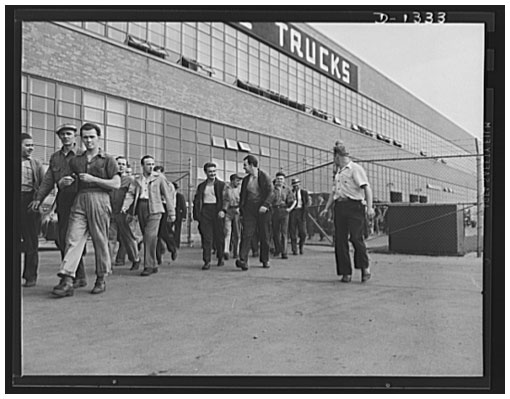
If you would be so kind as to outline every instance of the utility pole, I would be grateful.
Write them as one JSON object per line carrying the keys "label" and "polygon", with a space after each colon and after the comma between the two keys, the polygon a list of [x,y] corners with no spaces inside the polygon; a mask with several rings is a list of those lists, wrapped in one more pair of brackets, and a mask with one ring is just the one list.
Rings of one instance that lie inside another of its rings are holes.
{"label": "utility pole", "polygon": [[193,203],[191,199],[192,192],[191,188],[192,182],[192,161],[191,157],[189,157],[188,162],[188,204],[187,211],[188,209],[187,222],[187,239],[189,247],[192,247],[191,235],[192,203]]}

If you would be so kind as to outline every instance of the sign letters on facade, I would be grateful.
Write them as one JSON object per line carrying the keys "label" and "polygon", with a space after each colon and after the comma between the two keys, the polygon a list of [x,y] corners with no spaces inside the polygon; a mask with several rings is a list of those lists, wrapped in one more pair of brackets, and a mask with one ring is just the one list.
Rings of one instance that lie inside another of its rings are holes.
{"label": "sign letters on facade", "polygon": [[275,22],[277,23],[240,23],[236,25],[246,32],[261,39],[286,54],[337,81],[343,85],[357,91],[358,81],[357,66],[334,51],[292,25],[285,23]]}

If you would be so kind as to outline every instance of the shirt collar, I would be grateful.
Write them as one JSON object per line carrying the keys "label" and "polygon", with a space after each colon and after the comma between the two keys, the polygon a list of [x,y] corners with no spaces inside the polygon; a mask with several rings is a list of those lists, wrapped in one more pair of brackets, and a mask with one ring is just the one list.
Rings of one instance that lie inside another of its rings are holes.
{"label": "shirt collar", "polygon": [[351,169],[352,167],[352,161],[348,161],[350,162],[342,168],[337,171],[340,172],[345,169]]}
{"label": "shirt collar", "polygon": [[63,155],[67,155],[71,153],[76,154],[74,155],[78,154],[78,155],[82,153],[79,151],[78,151],[76,143],[75,142],[67,154],[64,151],[64,146],[61,147],[60,151]]}

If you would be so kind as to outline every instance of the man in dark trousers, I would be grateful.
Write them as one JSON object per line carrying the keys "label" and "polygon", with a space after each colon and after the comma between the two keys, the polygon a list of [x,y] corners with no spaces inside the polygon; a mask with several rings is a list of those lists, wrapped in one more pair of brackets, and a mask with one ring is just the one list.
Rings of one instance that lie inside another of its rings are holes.
{"label": "man in dark trousers", "polygon": [[244,271],[248,270],[248,255],[251,245],[252,238],[258,226],[258,230],[260,242],[260,260],[264,268],[269,268],[270,227],[271,217],[270,206],[273,196],[273,186],[269,176],[258,168],[258,159],[254,156],[250,154],[244,158],[243,163],[244,170],[248,175],[243,179],[240,196],[240,211],[242,219],[242,224],[241,245],[239,257],[236,261],[236,266],[240,268]]}
{"label": "man in dark trousers", "polygon": [[291,243],[292,251],[293,255],[297,255],[298,251],[297,238],[299,234],[299,254],[303,254],[303,249],[306,238],[306,228],[305,230],[309,201],[309,196],[308,191],[300,188],[300,180],[295,177],[292,181],[293,192],[297,202],[295,208],[291,211],[289,224]]}
{"label": "man in dark trousers", "polygon": [[207,177],[205,181],[199,184],[194,198],[193,219],[199,222],[199,230],[202,239],[203,257],[204,264],[201,270],[206,270],[210,269],[211,263],[211,254],[214,240],[214,245],[218,261],[217,266],[224,266],[224,246],[225,248],[223,222],[226,212],[223,208],[223,195],[225,188],[225,183],[216,178],[216,164],[209,162],[202,167]]}
{"label": "man in dark trousers", "polygon": [[[71,177],[70,160],[84,152],[76,145],[76,139],[77,127],[71,124],[64,124],[57,129],[56,133],[60,138],[62,145],[61,149],[51,155],[48,169],[45,174],[35,201],[33,205],[34,210],[38,210],[39,206],[53,189],[57,184],[58,190],[56,198],[56,210],[58,221],[58,229],[57,244],[61,254],[61,258],[64,260],[66,237],[71,209],[77,194],[77,185],[73,184],[73,178]],[[74,288],[85,287],[87,283],[83,259],[83,255],[79,261],[74,282]]]}
{"label": "man in dark trousers", "polygon": [[34,210],[34,203],[44,176],[44,170],[40,161],[32,157],[34,146],[32,137],[25,133],[21,133],[21,198],[20,231],[23,244],[22,248],[25,255],[23,277],[25,280],[23,287],[32,287],[36,285],[38,274],[38,246],[40,227],[40,215],[38,211]]}
{"label": "man in dark trousers", "polygon": [[349,248],[349,240],[354,246],[354,265],[356,269],[361,269],[361,281],[366,282],[371,276],[367,251],[363,238],[363,229],[365,218],[365,204],[361,201],[366,200],[367,207],[366,211],[369,218],[374,216],[372,192],[364,169],[359,165],[351,161],[348,153],[341,142],[336,142],[334,149],[334,160],[336,168],[332,190],[325,208],[320,215],[325,216],[334,202],[335,252],[337,274],[342,276],[341,281],[348,284],[351,280],[352,270]]}
{"label": "man in dark trousers", "polygon": [[180,248],[181,232],[182,226],[182,222],[186,217],[187,210],[186,201],[184,195],[178,191],[179,187],[178,182],[173,182],[176,192],[176,220],[174,224],[174,236],[177,249]]}

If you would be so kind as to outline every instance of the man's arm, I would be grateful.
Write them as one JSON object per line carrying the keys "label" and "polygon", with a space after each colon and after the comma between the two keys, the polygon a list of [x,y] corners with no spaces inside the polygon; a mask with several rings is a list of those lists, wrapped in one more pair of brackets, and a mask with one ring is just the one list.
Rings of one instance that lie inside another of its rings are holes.
{"label": "man's arm", "polygon": [[160,185],[161,189],[160,191],[162,195],[165,199],[166,204],[167,212],[171,220],[171,221],[175,221],[176,214],[175,213],[175,200],[174,202],[175,194],[174,196],[175,190],[173,184],[169,184],[165,178],[161,178]]}
{"label": "man's arm", "polygon": [[129,208],[133,202],[135,197],[136,189],[136,183],[134,179],[130,184],[126,193],[121,210],[121,212],[126,213]]}
{"label": "man's arm", "polygon": [[366,184],[361,187],[364,191],[367,204],[367,216],[371,218],[375,215],[375,212],[373,208],[373,194],[370,185]]}

